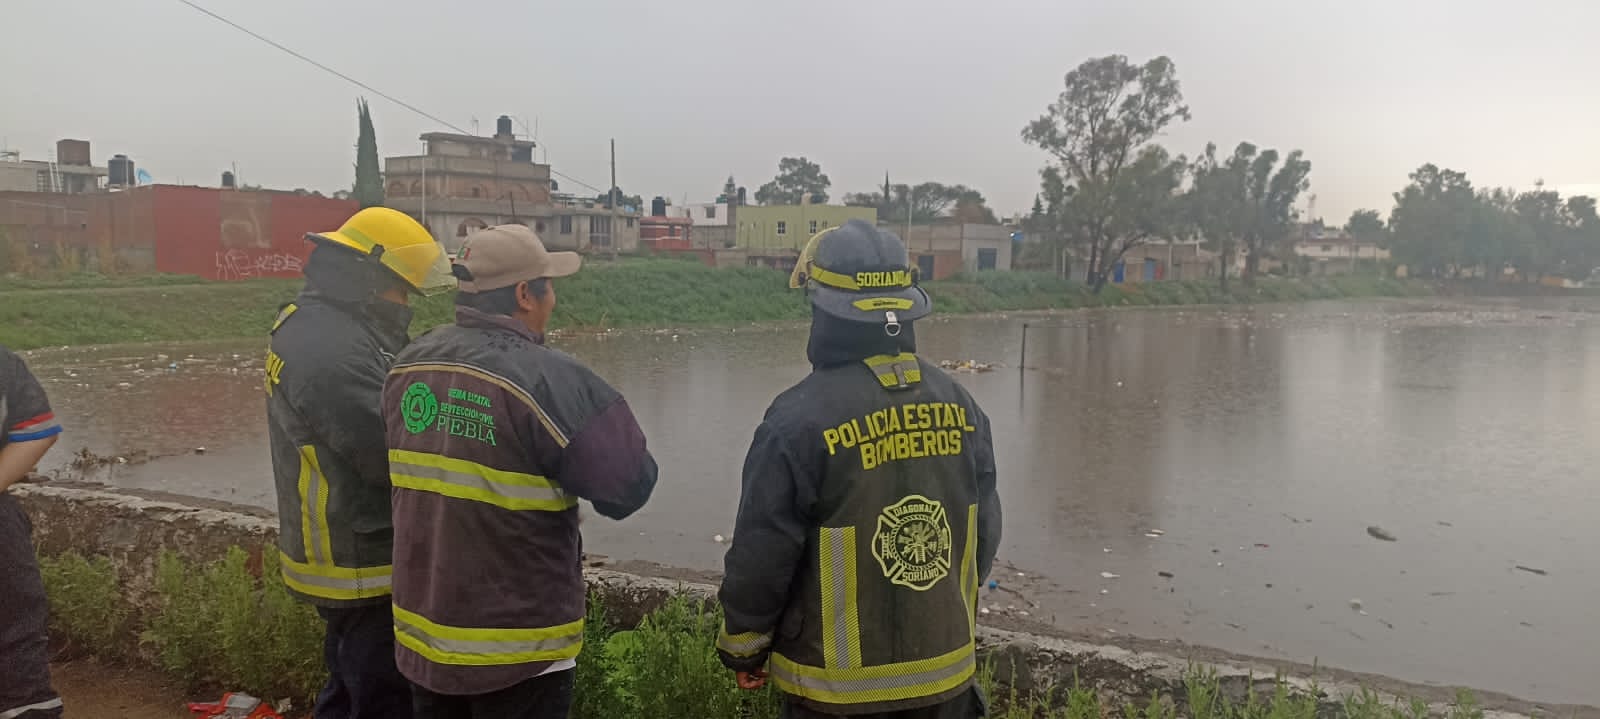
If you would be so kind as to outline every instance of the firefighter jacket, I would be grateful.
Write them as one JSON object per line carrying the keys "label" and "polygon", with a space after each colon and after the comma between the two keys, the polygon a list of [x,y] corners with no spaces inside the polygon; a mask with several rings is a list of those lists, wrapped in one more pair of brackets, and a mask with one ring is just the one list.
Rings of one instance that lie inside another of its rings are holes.
{"label": "firefighter jacket", "polygon": [[630,408],[618,392],[571,356],[542,346],[542,338],[511,318],[458,307],[456,323],[426,333],[400,355],[383,392],[396,531],[394,608],[397,664],[407,679],[437,694],[469,695],[493,692],[539,675],[554,663],[575,658],[581,648],[586,602],[577,502],[587,498],[601,515],[620,520],[644,506],[655,484],[658,470]]}
{"label": "firefighter jacket", "polygon": [[273,326],[265,382],[270,443],[280,523],[279,544],[282,576],[291,592],[316,605],[334,607],[387,602],[390,593],[392,536],[387,463],[379,405],[383,381],[395,354],[406,344],[411,311],[402,305],[371,299],[358,301],[336,298],[312,287],[281,311]]}
{"label": "firefighter jacket", "polygon": [[775,400],[757,430],[743,470],[743,491],[719,597],[726,617],[718,648],[723,663],[739,672],[767,667],[777,687],[807,708],[830,714],[891,712],[951,703],[973,685],[977,588],[990,569],[1001,531],[989,422],[968,393],[944,373],[907,352],[821,367]]}

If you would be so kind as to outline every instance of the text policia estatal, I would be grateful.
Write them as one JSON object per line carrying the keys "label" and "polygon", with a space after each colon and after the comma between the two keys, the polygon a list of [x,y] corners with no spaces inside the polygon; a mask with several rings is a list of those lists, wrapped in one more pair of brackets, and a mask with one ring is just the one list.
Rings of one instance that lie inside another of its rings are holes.
{"label": "text policia estatal", "polygon": [[859,449],[863,468],[869,470],[891,461],[914,458],[959,455],[963,449],[963,434],[974,432],[975,428],[968,424],[966,408],[956,403],[912,403],[884,408],[823,431],[823,438],[831,456],[842,450]]}

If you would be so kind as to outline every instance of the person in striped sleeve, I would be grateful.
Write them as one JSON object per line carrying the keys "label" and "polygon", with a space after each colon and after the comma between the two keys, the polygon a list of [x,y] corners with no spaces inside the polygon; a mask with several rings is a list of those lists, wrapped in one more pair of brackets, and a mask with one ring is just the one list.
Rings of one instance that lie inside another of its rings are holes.
{"label": "person in striped sleeve", "polygon": [[62,432],[41,386],[20,357],[0,345],[0,461],[0,669],[0,719],[41,719],[62,717],[62,701],[50,685],[46,636],[47,610],[46,597],[31,538],[32,525],[16,498],[7,490],[31,472]]}

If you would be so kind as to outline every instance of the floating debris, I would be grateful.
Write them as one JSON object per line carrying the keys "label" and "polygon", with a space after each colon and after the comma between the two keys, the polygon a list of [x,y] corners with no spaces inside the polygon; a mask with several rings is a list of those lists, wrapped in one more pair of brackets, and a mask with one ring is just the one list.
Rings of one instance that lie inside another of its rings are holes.
{"label": "floating debris", "polygon": [[1389,542],[1393,542],[1397,541],[1396,536],[1381,527],[1375,526],[1369,526],[1366,531],[1372,537],[1379,540]]}
{"label": "floating debris", "polygon": [[207,447],[198,447],[194,449],[194,453],[198,455],[204,455],[207,451]]}
{"label": "floating debris", "polygon": [[1168,579],[1172,579],[1176,576],[1173,573],[1165,571],[1158,571],[1158,576]]}
{"label": "floating debris", "polygon": [[1120,578],[1120,575],[1110,572],[1104,571],[1100,573],[1101,577],[1105,579],[1113,579]]}
{"label": "floating debris", "polygon": [[721,534],[717,534],[713,536],[713,541],[720,544],[726,541],[725,536]]}
{"label": "floating debris", "polygon": [[943,369],[968,373],[991,372],[994,368],[992,364],[969,359],[956,361],[950,360],[943,360],[938,365]]}
{"label": "floating debris", "polygon": [[987,585],[990,590],[998,588],[998,583],[995,579],[990,579]]}
{"label": "floating debris", "polygon": [[1516,565],[1514,569],[1542,576],[1548,576],[1548,572],[1546,570],[1520,565]]}
{"label": "floating debris", "polygon": [[1350,608],[1362,615],[1366,615],[1363,603],[1359,598],[1354,598],[1349,601]]}

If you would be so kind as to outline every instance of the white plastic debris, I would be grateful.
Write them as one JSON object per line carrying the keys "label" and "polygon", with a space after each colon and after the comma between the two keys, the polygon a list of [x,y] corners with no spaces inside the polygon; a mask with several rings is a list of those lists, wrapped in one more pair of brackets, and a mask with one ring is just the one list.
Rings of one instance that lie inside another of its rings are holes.
{"label": "white plastic debris", "polygon": [[713,538],[714,542],[721,543],[725,542],[725,537],[721,534],[716,534]]}
{"label": "white plastic debris", "polygon": [[1120,575],[1108,571],[1104,571],[1100,573],[1101,577],[1105,579],[1113,579],[1120,578]]}
{"label": "white plastic debris", "polygon": [[983,615],[987,615],[990,614],[990,610],[988,608],[984,607],[985,608],[980,608],[979,613]]}

